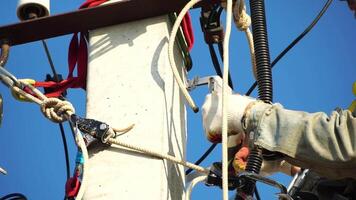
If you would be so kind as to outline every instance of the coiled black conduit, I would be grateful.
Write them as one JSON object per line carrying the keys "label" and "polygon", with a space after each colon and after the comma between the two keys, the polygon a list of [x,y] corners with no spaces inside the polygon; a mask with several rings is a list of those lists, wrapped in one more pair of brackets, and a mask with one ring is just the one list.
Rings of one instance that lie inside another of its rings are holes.
{"label": "coiled black conduit", "polygon": [[[265,15],[265,11],[264,0],[250,0],[250,7],[253,33],[255,53],[256,64],[257,70],[257,81],[258,87],[259,99],[267,103],[272,103],[273,99],[273,94],[272,75],[270,63],[270,58],[268,41],[266,19]],[[251,151],[247,161],[246,171],[255,173],[259,174],[262,163],[262,149],[258,147],[254,147]],[[247,198],[252,197],[255,189],[255,181],[250,180],[246,180],[245,185],[238,191],[244,194],[239,194],[235,197],[238,200]]]}
{"label": "coiled black conduit", "polygon": [[264,0],[250,0],[250,4],[252,25],[254,42],[255,54],[257,70],[257,78],[259,98],[263,101],[270,104],[273,100],[272,71],[271,73],[270,60],[269,47],[268,42],[266,21],[265,12]]}

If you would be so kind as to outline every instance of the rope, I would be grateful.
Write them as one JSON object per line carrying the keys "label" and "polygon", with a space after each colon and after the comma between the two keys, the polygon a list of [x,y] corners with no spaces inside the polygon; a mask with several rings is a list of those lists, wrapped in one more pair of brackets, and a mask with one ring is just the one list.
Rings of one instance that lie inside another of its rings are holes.
{"label": "rope", "polygon": [[222,186],[223,190],[223,200],[228,200],[228,144],[227,146],[228,141],[227,128],[228,130],[227,118],[228,92],[228,88],[229,60],[229,42],[231,31],[232,5],[232,0],[227,0],[227,4],[226,9],[227,7],[226,22],[226,27],[224,39],[224,44],[223,49],[224,47],[223,58],[224,56],[223,62],[224,66],[223,71],[223,82],[222,109],[222,158],[223,156],[222,166],[223,182]]}
{"label": "rope", "polygon": [[248,42],[251,58],[252,68],[255,79],[257,80],[257,74],[255,56],[255,51],[254,47],[253,36],[249,27],[250,27],[251,23],[251,19],[249,15],[247,14],[244,0],[237,0],[235,4],[234,3],[233,12],[234,20],[235,24],[240,31],[244,31]]}
{"label": "rope", "polygon": [[186,161],[180,159],[170,155],[161,153],[146,149],[142,147],[130,144],[124,142],[113,138],[109,138],[108,141],[108,143],[114,144],[125,147],[132,150],[138,151],[138,152],[153,156],[158,158],[165,159],[174,163],[179,164],[185,167],[194,169],[195,170],[203,173],[205,174],[209,173],[207,172],[209,171],[202,167]]}
{"label": "rope", "polygon": [[69,116],[74,113],[74,109],[72,105],[72,104],[67,101],[63,101],[59,99],[55,98],[50,98],[43,100],[43,101],[40,106],[41,106],[41,110],[45,117],[56,123],[59,123],[65,121],[66,119],[63,114],[64,113],[70,113]]}
{"label": "rope", "polygon": [[30,101],[39,104],[41,108],[41,112],[43,113],[45,117],[52,121],[56,123],[59,123],[67,120],[69,116],[75,113],[75,110],[70,102],[61,100],[56,98],[48,98],[40,91],[36,88],[30,84],[28,84],[24,81],[20,80],[18,81],[26,88],[30,89],[30,90],[33,94],[26,92],[22,89],[15,85],[11,87],[11,89],[14,93],[28,101]]}
{"label": "rope", "polygon": [[182,80],[177,69],[177,67],[174,60],[174,45],[176,36],[179,28],[184,16],[185,16],[189,9],[193,7],[196,3],[200,2],[202,0],[191,0],[191,1],[186,4],[186,5],[179,14],[172,28],[172,29],[168,45],[168,56],[171,68],[175,79],[180,89],[189,105],[193,110],[194,112],[198,112],[198,108],[192,98],[189,94],[187,90],[185,85]]}
{"label": "rope", "polygon": [[[83,168],[81,185],[77,195],[75,199],[77,200],[81,200],[83,196],[88,183],[86,173],[88,170],[88,163],[87,165],[89,158],[87,149],[83,138],[80,132],[78,131],[77,131],[75,135],[77,137],[75,137],[77,145],[78,145],[82,152],[84,161],[83,164]],[[77,128],[75,129],[78,130]]]}
{"label": "rope", "polygon": [[[5,75],[12,80],[16,84],[8,85],[14,93],[24,99],[38,104],[41,108],[41,110],[45,117],[52,121],[57,123],[65,121],[69,119],[71,115],[75,113],[75,110],[70,102],[54,98],[48,98],[40,91],[30,84],[27,84],[26,81],[19,80],[11,74],[5,70],[1,70],[0,72]],[[76,199],[80,200],[83,197],[85,189],[87,185],[87,178],[85,175],[87,171],[88,152],[83,137],[76,127],[76,132],[75,137],[76,143],[81,150],[82,151],[84,160],[83,167],[81,186],[78,192]],[[5,80],[3,76],[1,80]],[[23,91],[27,89],[30,91]]]}
{"label": "rope", "polygon": [[197,183],[205,181],[207,178],[207,176],[199,176],[195,178],[191,181],[186,190],[186,193],[185,200],[190,200],[191,198],[191,194],[193,189]]}

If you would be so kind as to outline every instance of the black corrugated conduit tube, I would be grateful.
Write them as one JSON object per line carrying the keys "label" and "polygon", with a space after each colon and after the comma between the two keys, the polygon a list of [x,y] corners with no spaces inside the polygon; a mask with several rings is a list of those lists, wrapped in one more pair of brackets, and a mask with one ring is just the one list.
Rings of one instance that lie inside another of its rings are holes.
{"label": "black corrugated conduit tube", "polygon": [[[259,99],[267,103],[272,103],[273,99],[273,94],[272,75],[270,63],[270,58],[268,40],[266,20],[265,11],[264,0],[250,0],[250,6],[252,25],[254,43],[256,64],[257,70],[257,78]],[[247,162],[246,171],[255,173],[259,174],[262,163],[262,149],[256,146],[251,150],[250,155]],[[255,181],[250,180],[246,180],[245,184],[240,192],[245,194],[237,195],[235,199],[242,199],[242,196],[252,197],[255,189]]]}
{"label": "black corrugated conduit tube", "polygon": [[257,78],[259,99],[267,103],[271,103],[273,100],[273,95],[272,74],[270,64],[270,58],[268,41],[266,21],[265,13],[264,0],[250,0],[250,4],[252,25],[254,42],[256,63],[257,69]]}

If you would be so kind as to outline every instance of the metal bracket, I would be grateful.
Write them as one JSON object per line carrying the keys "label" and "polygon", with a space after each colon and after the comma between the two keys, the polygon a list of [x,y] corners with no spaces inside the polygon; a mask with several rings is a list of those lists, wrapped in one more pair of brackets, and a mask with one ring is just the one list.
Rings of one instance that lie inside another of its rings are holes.
{"label": "metal bracket", "polygon": [[[187,87],[188,91],[191,91],[197,87],[197,86],[208,85],[209,91],[211,93],[215,92],[218,93],[222,93],[223,81],[220,76],[208,76],[206,77],[201,77],[203,78],[195,77],[191,80],[188,80],[188,85]],[[232,93],[232,90],[229,86],[228,91],[230,93]]]}

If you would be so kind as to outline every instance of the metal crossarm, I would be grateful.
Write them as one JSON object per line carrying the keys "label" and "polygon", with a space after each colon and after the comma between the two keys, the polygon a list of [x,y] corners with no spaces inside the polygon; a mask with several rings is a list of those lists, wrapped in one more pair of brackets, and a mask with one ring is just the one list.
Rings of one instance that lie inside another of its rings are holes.
{"label": "metal crossarm", "polygon": [[[0,42],[7,42],[12,46],[18,45],[31,42],[83,31],[96,29],[102,27],[128,22],[162,15],[181,10],[188,1],[186,0],[176,0],[167,2],[166,0],[124,0],[122,1],[96,7],[83,9],[72,12],[45,17],[26,21],[10,25],[0,27]],[[212,0],[211,1],[207,1],[204,3],[211,3],[219,0]]]}

